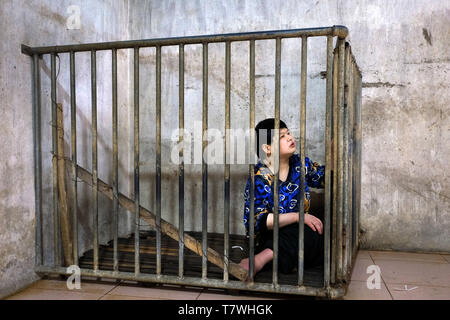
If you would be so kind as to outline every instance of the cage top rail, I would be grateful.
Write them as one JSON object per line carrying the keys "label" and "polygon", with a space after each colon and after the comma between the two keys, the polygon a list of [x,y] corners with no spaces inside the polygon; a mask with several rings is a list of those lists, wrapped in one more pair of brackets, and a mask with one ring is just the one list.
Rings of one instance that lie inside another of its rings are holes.
{"label": "cage top rail", "polygon": [[32,47],[22,44],[21,49],[23,54],[32,55],[37,54],[39,55],[53,53],[79,52],[97,50],[126,49],[140,47],[165,46],[188,44],[193,44],[210,43],[232,41],[241,41],[258,40],[273,39],[278,37],[283,38],[307,37],[330,36],[337,36],[341,39],[345,39],[348,34],[348,30],[345,26],[337,25],[330,27],[279,30],[250,32],[207,35],[149,39],[106,42],[81,44],[75,44],[56,46]]}

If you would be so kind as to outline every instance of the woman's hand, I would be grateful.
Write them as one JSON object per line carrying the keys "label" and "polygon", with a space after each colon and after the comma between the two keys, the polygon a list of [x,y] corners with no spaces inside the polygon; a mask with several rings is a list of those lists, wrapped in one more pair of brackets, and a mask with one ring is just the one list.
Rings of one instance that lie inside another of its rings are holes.
{"label": "woman's hand", "polygon": [[323,229],[323,225],[320,219],[310,214],[305,214],[304,217],[304,223],[310,227],[313,231],[317,231],[320,234],[322,234]]}

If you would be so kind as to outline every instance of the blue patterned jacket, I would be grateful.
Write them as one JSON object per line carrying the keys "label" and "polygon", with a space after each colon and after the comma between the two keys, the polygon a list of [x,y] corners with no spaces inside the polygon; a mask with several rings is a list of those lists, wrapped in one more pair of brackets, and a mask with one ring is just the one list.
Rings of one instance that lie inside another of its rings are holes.
{"label": "blue patterned jacket", "polygon": [[[268,167],[260,160],[254,167],[255,173],[255,185],[254,192],[255,200],[254,205],[255,227],[255,235],[257,239],[260,233],[267,231],[266,220],[268,214],[273,212],[273,196],[274,192],[273,187],[273,180],[274,176]],[[286,181],[279,180],[279,213],[282,214],[290,212],[299,212],[299,206],[297,202],[299,188],[301,163],[299,154],[293,154],[289,160],[289,172]],[[320,166],[317,162],[313,162],[307,157],[305,157],[305,185],[304,208],[305,213],[309,212],[310,195],[309,188],[324,188],[325,166]],[[244,209],[244,223],[248,236],[249,226],[250,203],[249,201],[250,178],[249,176],[244,193],[245,204]]]}

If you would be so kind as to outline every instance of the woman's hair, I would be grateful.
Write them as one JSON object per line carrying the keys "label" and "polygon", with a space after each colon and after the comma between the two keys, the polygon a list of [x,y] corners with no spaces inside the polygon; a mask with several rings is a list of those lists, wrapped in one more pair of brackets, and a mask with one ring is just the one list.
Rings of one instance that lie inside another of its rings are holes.
{"label": "woman's hair", "polygon": [[[262,148],[263,144],[271,145],[274,134],[275,124],[275,118],[268,118],[261,121],[257,124],[255,128],[256,134],[256,151],[258,158],[265,153]],[[280,125],[279,129],[288,128],[286,124],[280,119]]]}

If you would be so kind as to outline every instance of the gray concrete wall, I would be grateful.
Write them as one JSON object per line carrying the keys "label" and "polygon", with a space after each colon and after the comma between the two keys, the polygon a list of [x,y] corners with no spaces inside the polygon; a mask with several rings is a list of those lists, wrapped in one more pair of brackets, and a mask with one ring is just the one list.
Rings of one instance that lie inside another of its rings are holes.
{"label": "gray concrete wall", "polygon": [[[0,3],[0,27],[2,31],[0,45],[0,113],[0,148],[1,152],[0,171],[0,297],[10,294],[38,278],[33,271],[35,255],[34,216],[35,212],[33,158],[32,113],[32,95],[31,58],[20,53],[21,44],[36,46],[128,39],[128,7],[126,2],[118,1],[39,1],[4,1]],[[51,164],[50,59],[46,55],[41,63],[42,95],[42,119],[43,207],[44,263],[49,264],[53,261],[53,237]],[[98,128],[99,176],[110,183],[112,163],[109,159],[112,153],[111,112],[110,75],[111,57],[100,51],[97,58],[98,94]],[[76,54],[78,156],[79,163],[86,168],[91,169],[91,103],[89,54]],[[127,52],[122,52],[118,57],[119,83],[119,130],[121,147],[129,150],[128,70],[129,60]],[[70,106],[69,59],[68,55],[60,55],[60,59],[56,59],[59,72],[57,80],[57,101],[63,104],[66,148],[66,155],[70,157]],[[92,220],[89,216],[90,189],[79,183],[79,252],[83,252],[92,246]],[[101,244],[110,240],[111,203],[99,196],[100,236]],[[67,21],[70,15],[67,8],[73,4],[78,4],[81,10],[80,30],[67,30]],[[120,158],[120,173],[123,177],[129,174],[129,155],[125,151]],[[129,233],[131,220],[123,213],[120,230],[122,235]],[[129,193],[129,184],[121,184],[121,192]]]}
{"label": "gray concrete wall", "polygon": [[[365,248],[429,251],[450,251],[450,226],[448,161],[449,123],[449,29],[450,3],[446,1],[363,1],[205,1],[78,1],[81,12],[81,30],[66,30],[68,1],[1,1],[0,26],[2,30],[0,76],[1,134],[0,225],[0,296],[6,295],[36,279],[32,269],[34,262],[34,209],[31,97],[31,60],[19,52],[21,42],[32,46],[251,31],[344,25],[350,29],[349,40],[363,75],[362,131],[363,135],[361,226],[366,231],[361,245]],[[174,144],[171,138],[178,122],[178,61],[176,48],[163,48],[162,89],[163,218],[177,224],[178,192],[176,166],[169,161]],[[155,211],[154,169],[155,141],[155,58],[154,49],[141,49],[141,118],[142,204]],[[325,40],[311,39],[308,43],[308,121],[307,154],[318,161],[324,160],[323,128],[325,80],[321,79],[320,72],[325,70]],[[132,136],[132,61],[128,51],[119,51],[119,88],[121,156],[121,192],[132,195],[130,175]],[[298,126],[300,41],[286,40],[283,44],[281,116],[298,137]],[[111,152],[109,58],[107,54],[98,53],[99,143],[99,175],[106,181],[111,181],[109,156]],[[231,128],[246,128],[248,121],[248,46],[234,42],[232,62]],[[91,164],[89,59],[81,53],[77,59],[77,90],[79,134],[78,156],[81,164],[89,169]],[[273,115],[274,45],[271,41],[257,44],[257,114],[256,121]],[[209,52],[209,127],[221,129],[224,121],[224,45],[210,44]],[[192,133],[201,109],[201,46],[190,46],[186,50],[186,126]],[[201,165],[188,165],[186,169],[186,230],[201,230]],[[223,226],[223,173],[219,165],[209,167],[209,231],[221,233]],[[242,233],[243,191],[248,169],[246,165],[232,165],[231,169],[232,233]],[[43,82],[43,109],[48,111],[43,117],[43,160],[50,161],[49,88],[49,60],[44,58],[41,71]],[[88,217],[90,206],[89,189],[80,184],[80,251],[90,247],[91,229]],[[61,56],[61,71],[58,77],[58,94],[65,109],[65,127],[69,127],[69,97],[68,58]],[[44,166],[44,208],[47,239],[52,239],[50,166]],[[107,242],[111,204],[100,197],[102,242]],[[52,243],[46,239],[46,262],[51,262]],[[129,219],[124,219],[122,233],[127,233],[132,225]],[[67,151],[70,151],[70,136],[66,131]]]}
{"label": "gray concrete wall", "polygon": [[[363,75],[362,129],[363,133],[361,226],[366,231],[361,241],[364,248],[430,251],[450,251],[450,227],[448,157],[449,128],[448,124],[449,78],[449,21],[450,5],[448,1],[361,1],[165,1],[130,7],[130,35],[134,38],[148,38],[313,27],[339,24],[347,26],[351,32],[348,38]],[[308,45],[308,119],[307,154],[318,161],[324,160],[323,132],[324,104],[324,82],[319,73],[325,70],[324,42],[311,38]],[[290,40],[283,41],[281,118],[292,128],[298,128],[299,80],[300,43]],[[248,121],[248,50],[246,44],[237,44],[233,45],[232,72],[232,128],[246,128]],[[177,70],[176,49],[167,49],[163,59],[163,107],[163,158],[169,159],[170,133],[177,128]],[[274,43],[265,43],[257,47],[257,111],[256,122],[273,114]],[[216,128],[223,126],[224,86],[224,45],[209,45],[209,126]],[[201,46],[193,46],[186,50],[186,117],[187,127],[200,120],[201,98]],[[186,196],[187,228],[201,229],[201,165],[192,165],[187,168]],[[222,196],[223,192],[222,173],[219,167],[210,166],[209,171],[209,207],[211,214],[208,230],[220,232],[222,228]],[[242,233],[243,188],[247,174],[247,166],[235,165],[232,169],[232,232]],[[176,167],[163,162],[163,216],[176,223],[177,201],[168,201],[177,191]],[[148,74],[149,91],[141,97],[151,109],[149,118],[154,119],[154,75]],[[149,154],[154,154],[154,127],[146,138]],[[144,187],[152,196],[154,176]],[[154,65],[154,53],[150,52],[150,70]],[[148,206],[155,202],[149,198]]]}

